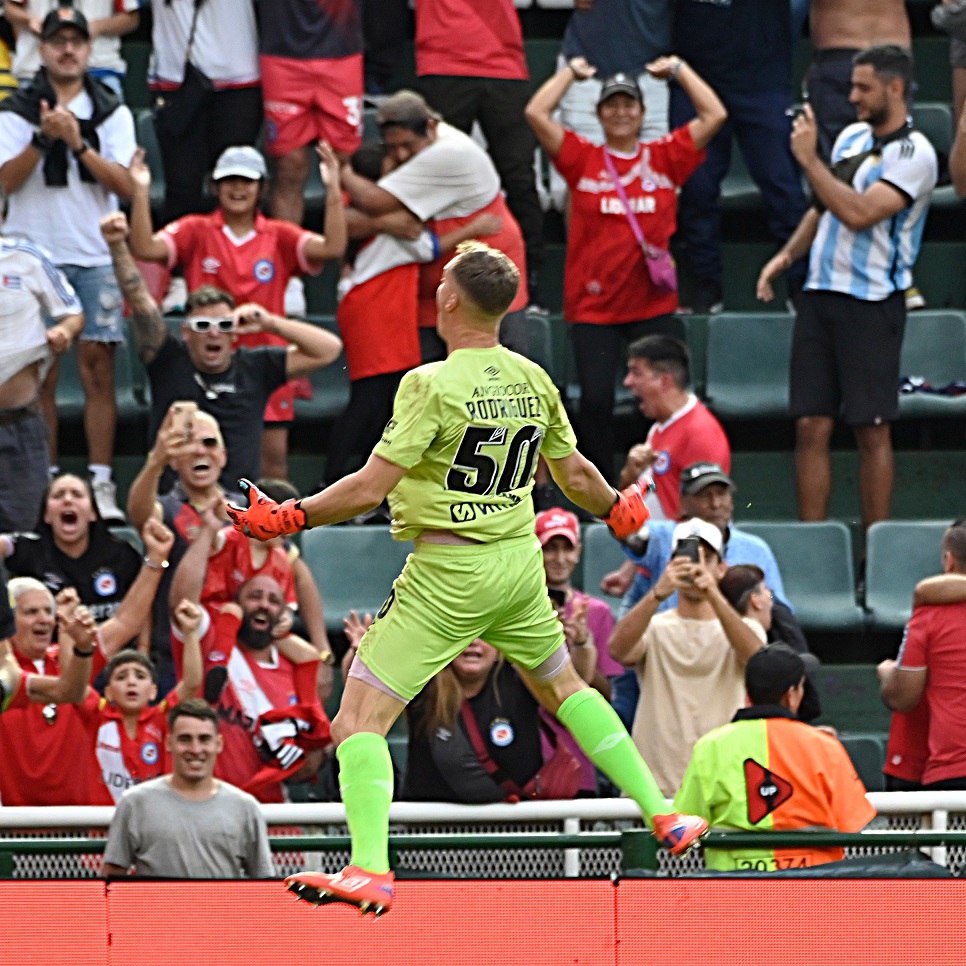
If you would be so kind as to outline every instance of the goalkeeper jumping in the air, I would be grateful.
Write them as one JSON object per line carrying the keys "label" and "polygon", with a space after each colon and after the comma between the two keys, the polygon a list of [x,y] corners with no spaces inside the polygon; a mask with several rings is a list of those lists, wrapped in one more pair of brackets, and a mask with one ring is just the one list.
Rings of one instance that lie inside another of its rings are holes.
{"label": "goalkeeper jumping in the air", "polygon": [[393,877],[388,864],[388,818],[394,776],[385,735],[408,703],[434,675],[476,638],[483,638],[512,660],[537,697],[571,731],[588,757],[638,804],[659,841],[677,855],[687,851],[708,829],[703,818],[664,813],[665,800],[618,717],[600,693],[588,687],[572,668],[559,620],[548,597],[530,497],[538,455],[543,455],[558,486],[570,500],[603,519],[620,539],[636,532],[649,516],[638,486],[618,494],[580,452],[557,390],[543,368],[498,345],[500,322],[517,291],[519,272],[505,255],[478,243],[468,243],[446,267],[437,294],[437,330],[449,348],[448,359],[410,371],[401,381],[390,422],[363,468],[303,501],[275,504],[244,480],[250,508],[227,507],[236,528],[261,539],[343,521],[372,509],[388,496],[396,540],[415,540],[416,547],[359,647],[332,730],[340,766],[340,785],[352,839],[351,865],[338,874],[300,873],[285,880],[296,896],[314,903],[345,902],[378,915],[392,907]]}

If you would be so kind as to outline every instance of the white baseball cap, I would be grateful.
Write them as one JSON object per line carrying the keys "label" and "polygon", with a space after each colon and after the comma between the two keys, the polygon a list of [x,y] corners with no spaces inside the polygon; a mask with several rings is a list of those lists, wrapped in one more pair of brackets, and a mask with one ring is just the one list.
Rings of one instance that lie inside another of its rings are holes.
{"label": "white baseball cap", "polygon": [[212,176],[212,180],[217,181],[227,177],[234,176],[255,180],[261,180],[267,178],[267,170],[264,158],[255,148],[248,146],[232,146],[224,150],[217,160]]}
{"label": "white baseball cap", "polygon": [[697,517],[694,517],[677,525],[673,532],[672,547],[676,547],[680,541],[687,538],[696,537],[708,545],[721,557],[723,553],[723,540],[721,530],[716,526]]}

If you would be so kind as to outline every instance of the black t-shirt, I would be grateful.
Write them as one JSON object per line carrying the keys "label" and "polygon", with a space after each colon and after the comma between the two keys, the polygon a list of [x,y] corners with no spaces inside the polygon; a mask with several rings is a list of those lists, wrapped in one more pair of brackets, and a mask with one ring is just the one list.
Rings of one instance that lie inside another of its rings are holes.
{"label": "black t-shirt", "polygon": [[778,0],[676,0],[673,9],[672,49],[692,66],[719,94],[730,92],[757,93],[791,89],[792,50],[790,4]]}
{"label": "black t-shirt", "polygon": [[185,344],[169,334],[154,360],[146,368],[150,383],[152,398],[149,438],[153,441],[171,403],[180,400],[192,401],[218,421],[228,453],[226,466],[220,477],[223,487],[236,491],[238,478],[258,479],[261,466],[261,440],[265,405],[271,393],[285,382],[287,349],[282,347],[239,348],[234,352],[230,366],[223,374],[202,374],[193,366]]}
{"label": "black t-shirt", "polygon": [[363,52],[361,0],[351,0],[333,3],[316,0],[258,0],[260,54],[304,60],[315,59],[334,59],[347,57]]}
{"label": "black t-shirt", "polygon": [[94,525],[91,529],[90,545],[84,554],[75,559],[62,552],[48,536],[29,533],[10,534],[15,549],[5,563],[10,576],[35,578],[46,585],[55,596],[63,587],[75,587],[81,601],[90,610],[98,625],[113,616],[137,576],[141,566],[141,556],[127,541],[115,537],[102,526]]}
{"label": "black t-shirt", "polygon": [[[408,706],[409,736],[407,769],[403,787],[403,799],[418,801],[438,801],[474,804],[503,801],[507,794],[486,772],[478,760],[460,717],[452,731],[442,728],[428,738],[422,736],[421,723],[428,710],[424,691]],[[491,675],[485,688],[469,702],[487,751],[492,759],[507,776],[522,788],[543,765],[538,704],[511,665],[505,662]]]}

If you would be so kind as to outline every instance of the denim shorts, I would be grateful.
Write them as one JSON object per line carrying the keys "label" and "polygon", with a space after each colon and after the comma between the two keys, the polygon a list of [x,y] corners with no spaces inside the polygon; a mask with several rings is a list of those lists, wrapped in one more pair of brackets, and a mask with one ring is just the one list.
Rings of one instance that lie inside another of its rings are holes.
{"label": "denim shorts", "polygon": [[74,289],[83,307],[85,318],[85,327],[80,336],[80,341],[86,341],[123,344],[125,340],[122,312],[123,299],[111,265],[90,267],[63,264],[57,266],[64,274]]}

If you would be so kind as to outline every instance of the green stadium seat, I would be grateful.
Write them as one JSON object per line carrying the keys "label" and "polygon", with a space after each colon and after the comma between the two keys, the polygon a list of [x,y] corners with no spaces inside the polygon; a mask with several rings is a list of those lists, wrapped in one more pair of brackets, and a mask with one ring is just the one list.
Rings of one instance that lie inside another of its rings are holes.
{"label": "green stadium seat", "polygon": [[140,534],[136,528],[128,525],[122,526],[110,526],[109,529],[112,535],[127,542],[140,554],[144,554],[144,545]]}
{"label": "green stadium seat", "polygon": [[123,88],[126,105],[133,111],[150,108],[150,94],[147,84],[147,74],[151,51],[151,43],[140,41],[122,41],[121,54],[127,65],[127,70],[123,82]]}
{"label": "green stadium seat", "polygon": [[[912,114],[915,127],[925,135],[936,150],[939,159],[940,177],[948,181],[948,161],[953,141],[955,126],[950,105],[945,102],[920,102],[913,105]],[[956,208],[965,205],[949,183],[941,185],[934,190],[931,202],[931,209],[941,209]]]}
{"label": "green stadium seat", "polygon": [[605,524],[590,524],[583,529],[583,549],[581,561],[582,569],[582,588],[586,593],[605,600],[610,606],[616,619],[621,603],[620,598],[606,597],[600,589],[600,582],[604,575],[616,569],[628,559],[621,549],[620,545]]}
{"label": "green stadium seat", "polygon": [[875,630],[897,630],[903,627],[911,615],[913,591],[918,580],[940,572],[941,539],[951,521],[931,520],[889,520],[872,524],[867,533],[867,553],[865,606],[868,613],[869,626]]}
{"label": "green stadium seat", "polygon": [[882,769],[885,763],[885,748],[877,735],[853,735],[840,733],[839,737],[867,791],[878,792],[886,790]]}
{"label": "green stadium seat", "polygon": [[[56,394],[58,417],[60,421],[74,422],[82,419],[85,397],[79,373],[77,349],[72,347],[68,352],[60,357],[60,370]],[[117,403],[119,423],[131,423],[147,416],[147,409],[143,401],[136,395],[130,354],[126,346],[118,346],[115,355],[115,395]],[[128,332],[127,339],[131,338]]]}
{"label": "green stadium seat", "polygon": [[[919,311],[908,314],[899,370],[903,376],[924,378],[931,386],[938,388],[957,382],[963,383],[966,389],[966,313],[952,311]],[[900,396],[900,416],[905,417],[961,417],[966,414],[966,395],[955,396],[921,393],[909,393]]]}
{"label": "green stadium seat", "polygon": [[138,145],[144,148],[146,153],[146,159],[152,178],[150,194],[152,212],[159,212],[164,200],[165,192],[165,179],[160,150],[155,131],[151,111],[147,109],[141,109],[134,112],[135,117],[136,137]]}
{"label": "green stadium seat", "polygon": [[387,526],[346,526],[311,529],[302,535],[302,555],[312,574],[323,600],[328,633],[342,633],[344,620],[354,608],[361,618],[366,611],[374,616],[387,598],[392,584],[412,549],[412,544],[393,541]]}
{"label": "green stadium seat", "polygon": [[[312,399],[295,399],[295,419],[301,422],[324,422],[334,419],[344,410],[349,398],[349,383],[347,365],[343,352],[334,362],[310,374],[308,378],[313,390]],[[322,327],[334,332],[338,331],[334,319],[330,317],[310,316],[309,320]]]}
{"label": "green stadium seat", "polygon": [[[917,85],[916,100],[920,102],[939,102],[950,103],[952,99],[952,73],[949,62],[949,38],[947,34],[933,34],[913,37],[913,54],[915,66],[914,74]],[[928,2],[930,6],[934,5],[934,0],[916,0],[917,3]]]}
{"label": "green stadium seat", "polygon": [[557,61],[561,46],[561,40],[557,38],[530,38],[524,40],[524,51],[527,62],[531,85],[538,86],[557,71]]}
{"label": "green stadium seat", "polygon": [[741,529],[759,536],[770,546],[778,563],[789,602],[794,608],[797,617],[806,631],[828,631],[843,632],[860,630],[864,625],[863,613],[855,599],[855,581],[851,538],[848,528],[839,521],[809,522],[741,522]]}
{"label": "green stadium seat", "polygon": [[729,169],[721,184],[720,204],[722,211],[745,211],[763,209],[763,201],[759,188],[750,175],[742,152],[737,142],[733,140]]}
{"label": "green stadium seat", "polygon": [[755,418],[786,418],[788,414],[788,373],[794,317],[786,314],[725,312],[708,318],[705,397],[709,406],[719,417],[734,419]]}
{"label": "green stadium seat", "polygon": [[819,723],[833,725],[839,732],[866,733],[887,733],[890,726],[891,713],[882,702],[876,670],[873,664],[824,664],[815,670],[815,682],[821,696],[822,712]]}

